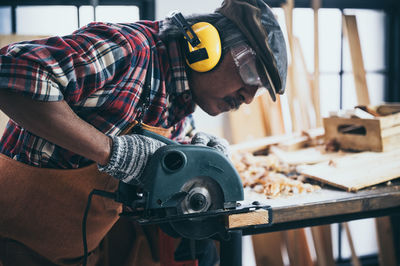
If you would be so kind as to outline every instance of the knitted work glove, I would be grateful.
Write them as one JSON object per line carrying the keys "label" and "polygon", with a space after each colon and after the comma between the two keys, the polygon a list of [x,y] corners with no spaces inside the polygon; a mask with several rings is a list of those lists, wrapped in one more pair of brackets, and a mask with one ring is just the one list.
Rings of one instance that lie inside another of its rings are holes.
{"label": "knitted work glove", "polygon": [[229,158],[229,149],[228,151],[229,144],[227,140],[222,138],[219,138],[215,136],[202,132],[197,132],[193,137],[191,141],[191,144],[197,145],[208,146],[214,148],[219,151],[223,153],[225,156]]}
{"label": "knitted work glove", "polygon": [[151,155],[159,148],[165,144],[155,139],[137,134],[131,134],[133,135],[115,136],[112,137],[113,142],[110,160],[109,160],[108,164],[103,166],[98,164],[98,169],[103,172],[105,172],[114,177],[126,183],[137,185],[141,184],[140,178]]}

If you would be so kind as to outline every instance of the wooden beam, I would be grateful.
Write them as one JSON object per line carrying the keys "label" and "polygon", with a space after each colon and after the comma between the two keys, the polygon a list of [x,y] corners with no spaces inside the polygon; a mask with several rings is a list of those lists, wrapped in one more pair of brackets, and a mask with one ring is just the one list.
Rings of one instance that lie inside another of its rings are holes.
{"label": "wooden beam", "polygon": [[273,102],[269,94],[267,94],[260,96],[261,107],[265,123],[267,135],[281,135],[285,133],[285,129],[284,120],[282,112],[282,108],[280,99],[279,95],[275,95],[277,96],[276,102]]}
{"label": "wooden beam", "polygon": [[[298,103],[299,107],[299,111],[296,112],[296,117],[294,118],[299,125],[301,130],[305,130],[316,127],[316,115],[313,102],[312,89],[311,87],[312,85],[309,72],[307,70],[305,60],[299,39],[294,36],[293,41],[294,57],[292,61],[294,68],[294,79],[296,86],[296,91],[297,95],[296,99]],[[291,103],[296,105],[296,102]]]}
{"label": "wooden beam", "polygon": [[390,218],[386,216],[387,217],[380,217],[375,219],[376,230],[377,234],[377,238],[379,254],[379,259],[380,265],[394,266],[399,264],[396,264],[396,258],[394,246],[393,232],[391,223]]}
{"label": "wooden beam", "polygon": [[351,251],[351,255],[352,265],[355,266],[361,266],[361,264],[359,258],[358,258],[355,250],[354,245],[351,234],[349,227],[347,222],[342,223],[342,224],[345,230],[349,245]]}
{"label": "wooden beam", "polygon": [[253,225],[269,224],[270,222],[269,212],[268,211],[263,209],[259,209],[251,212],[246,213],[232,214],[228,216],[227,221],[227,226],[229,229]]}
{"label": "wooden beam", "polygon": [[252,238],[256,264],[260,266],[265,265],[280,266],[284,266],[281,249],[282,249],[283,238],[282,232],[271,232],[273,233],[261,234],[253,235]]}
{"label": "wooden beam", "polygon": [[292,131],[297,132],[311,128],[316,126],[315,112],[313,98],[311,90],[312,82],[306,68],[303,53],[298,39],[293,36],[293,29],[292,25],[293,21],[293,0],[287,2],[287,4],[283,5],[287,30],[290,53],[290,62],[288,66],[287,85],[287,93],[292,126]]}
{"label": "wooden beam", "polygon": [[294,55],[293,40],[293,14],[294,0],[287,0],[286,4],[282,5],[282,8],[284,12],[287,32],[289,53],[290,57],[289,58],[286,87],[287,87],[286,91],[287,99],[288,97],[290,115],[292,127],[292,132],[297,132],[301,130],[298,119],[296,119],[296,114],[299,114],[299,106],[296,102],[297,97],[296,84],[294,75],[295,69],[293,62]]}
{"label": "wooden beam", "polygon": [[322,125],[321,113],[320,108],[320,82],[319,75],[320,77],[319,56],[319,21],[318,12],[321,5],[321,0],[312,0],[312,5],[314,13],[314,73],[312,91],[313,89],[313,99],[314,107],[316,115],[316,126],[319,127]]}
{"label": "wooden beam", "polygon": [[290,265],[303,266],[308,266],[313,264],[309,248],[308,246],[304,229],[297,229],[295,230],[288,230],[283,232],[285,237],[285,241],[289,257]]}
{"label": "wooden beam", "polygon": [[333,255],[331,229],[330,225],[325,225],[323,226],[317,226],[311,227],[311,230],[317,257],[317,265],[322,266],[333,266],[335,265],[335,261]]}
{"label": "wooden beam", "polygon": [[364,66],[360,41],[357,25],[356,17],[353,15],[343,15],[344,35],[348,40],[350,51],[353,72],[355,85],[356,89],[357,101],[358,105],[370,105],[370,100],[366,78],[366,74]]}
{"label": "wooden beam", "polygon": [[0,35],[0,48],[12,43],[30,40],[32,40],[46,38],[46,36],[38,35],[21,35],[12,34],[8,35]]}
{"label": "wooden beam", "polygon": [[311,165],[306,165],[298,166],[298,172],[309,177],[348,191],[356,191],[366,187],[386,182],[394,179],[400,177],[400,149],[396,149],[388,152],[365,152],[350,154],[327,161]]}
{"label": "wooden beam", "polygon": [[8,116],[6,115],[1,111],[0,112],[0,135],[1,137],[3,133],[9,120]]}
{"label": "wooden beam", "polygon": [[284,9],[286,25],[287,29],[288,38],[290,49],[292,46],[292,42],[291,42],[293,35],[293,14],[294,4],[294,0],[286,0],[286,4],[282,5],[283,10]]}
{"label": "wooden beam", "polygon": [[237,110],[233,112],[228,113],[230,132],[226,135],[231,144],[237,144],[242,142],[254,140],[262,138],[267,136],[265,121],[263,112],[262,107],[262,103],[260,98],[255,98],[251,104],[244,104]]}

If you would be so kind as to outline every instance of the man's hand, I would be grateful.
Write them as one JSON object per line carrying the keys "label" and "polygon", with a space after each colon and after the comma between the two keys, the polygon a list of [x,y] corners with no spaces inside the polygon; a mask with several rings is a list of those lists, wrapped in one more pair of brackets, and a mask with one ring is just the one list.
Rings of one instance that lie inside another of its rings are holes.
{"label": "man's hand", "polygon": [[222,138],[219,138],[215,136],[202,132],[197,132],[193,137],[191,141],[191,144],[197,145],[208,146],[214,148],[219,151],[223,153],[225,156],[229,158],[229,149],[228,151],[229,144],[227,140]]}
{"label": "man's hand", "polygon": [[117,136],[112,137],[113,142],[110,160],[107,164],[103,166],[98,164],[99,171],[105,172],[114,177],[126,183],[137,185],[140,185],[140,178],[149,159],[156,150],[165,144],[157,140],[144,136],[136,134],[131,135]]}

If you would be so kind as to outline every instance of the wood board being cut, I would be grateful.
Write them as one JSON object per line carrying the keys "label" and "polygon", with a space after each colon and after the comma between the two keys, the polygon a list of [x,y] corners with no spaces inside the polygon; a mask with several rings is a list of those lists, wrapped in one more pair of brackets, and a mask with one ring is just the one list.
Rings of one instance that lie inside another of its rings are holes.
{"label": "wood board being cut", "polygon": [[381,183],[400,177],[400,149],[396,149],[388,152],[365,152],[353,154],[312,165],[306,165],[298,166],[297,171],[302,174],[325,183],[350,191],[356,191],[363,188]]}

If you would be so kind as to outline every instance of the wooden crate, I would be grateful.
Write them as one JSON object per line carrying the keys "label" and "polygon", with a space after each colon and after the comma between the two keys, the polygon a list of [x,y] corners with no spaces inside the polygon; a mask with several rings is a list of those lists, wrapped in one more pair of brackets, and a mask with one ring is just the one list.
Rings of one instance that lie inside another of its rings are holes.
{"label": "wooden crate", "polygon": [[341,148],[362,151],[374,151],[378,152],[385,151],[400,147],[400,113],[396,113],[396,114],[369,119],[351,118],[331,117],[323,119],[325,131],[325,139],[327,142],[334,139],[339,143]]}

